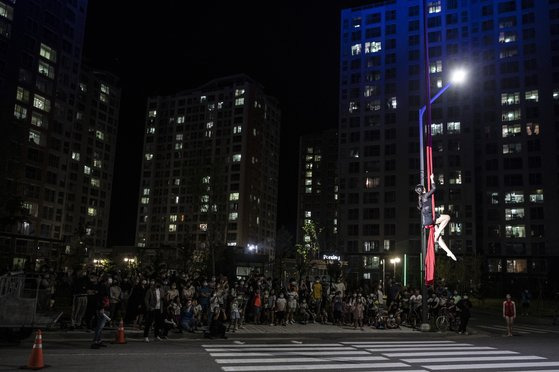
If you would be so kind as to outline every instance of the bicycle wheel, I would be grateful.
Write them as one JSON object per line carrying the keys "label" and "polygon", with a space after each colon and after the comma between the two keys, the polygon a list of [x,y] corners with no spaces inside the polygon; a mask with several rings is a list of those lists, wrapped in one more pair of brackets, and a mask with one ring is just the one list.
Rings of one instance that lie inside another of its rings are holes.
{"label": "bicycle wheel", "polygon": [[449,325],[449,321],[447,317],[443,315],[440,316],[435,319],[435,324],[438,330],[442,332],[446,332],[448,330],[450,323]]}

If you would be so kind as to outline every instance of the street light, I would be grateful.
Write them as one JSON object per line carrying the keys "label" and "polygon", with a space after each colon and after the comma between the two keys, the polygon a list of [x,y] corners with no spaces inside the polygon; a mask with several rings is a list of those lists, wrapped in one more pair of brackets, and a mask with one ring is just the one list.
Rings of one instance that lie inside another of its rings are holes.
{"label": "street light", "polygon": [[[427,317],[427,290],[424,282],[425,278],[425,269],[426,247],[426,234],[421,222],[421,269],[422,299],[423,297],[422,306],[422,315],[424,322]],[[419,141],[420,163],[420,184],[425,186],[425,166],[424,143],[424,133],[423,116],[426,110],[426,106],[419,109]],[[462,84],[465,82],[467,75],[467,71],[461,67],[451,72],[448,83],[434,96],[429,100],[429,105],[433,104],[440,96],[454,84]],[[424,329],[429,329],[428,324]],[[427,91],[429,91],[429,87],[427,87]]]}
{"label": "street light", "polygon": [[398,257],[395,258],[391,259],[390,258],[390,263],[394,265],[394,280],[396,277],[396,264],[400,263],[401,261],[402,260]]}

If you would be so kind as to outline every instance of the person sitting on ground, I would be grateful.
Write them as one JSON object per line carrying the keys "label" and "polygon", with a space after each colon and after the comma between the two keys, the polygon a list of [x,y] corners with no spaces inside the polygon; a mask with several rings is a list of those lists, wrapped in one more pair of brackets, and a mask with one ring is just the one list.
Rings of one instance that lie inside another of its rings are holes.
{"label": "person sitting on ground", "polygon": [[181,311],[181,315],[180,324],[182,329],[188,332],[192,333],[196,330],[195,310],[192,299],[187,299],[185,306],[182,307]]}
{"label": "person sitting on ground", "polygon": [[209,332],[205,334],[205,337],[211,338],[218,337],[225,339],[227,338],[226,334],[226,328],[224,323],[227,319],[225,312],[225,310],[218,305],[214,307],[214,310],[211,316],[211,322],[209,328]]}

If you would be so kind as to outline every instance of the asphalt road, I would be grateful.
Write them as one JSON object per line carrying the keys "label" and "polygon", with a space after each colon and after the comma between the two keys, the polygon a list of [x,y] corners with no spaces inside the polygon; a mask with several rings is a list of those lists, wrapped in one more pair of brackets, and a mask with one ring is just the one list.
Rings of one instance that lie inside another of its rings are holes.
{"label": "asphalt road", "polygon": [[[128,344],[123,345],[113,345],[97,350],[89,348],[92,334],[77,332],[44,332],[43,337],[43,350],[45,363],[51,367],[47,371],[200,371],[285,371],[289,370],[352,371],[523,371],[559,371],[559,326],[552,326],[545,322],[528,322],[519,320],[517,334],[513,337],[504,337],[499,327],[503,325],[498,316],[478,314],[472,320],[471,335],[458,335],[454,333],[386,332],[376,334],[350,330],[345,333],[328,334],[309,333],[294,326],[291,334],[274,334],[272,326],[269,334],[233,334],[226,340],[213,340],[203,339],[200,334],[186,337],[173,337],[165,341],[144,343],[139,333],[127,335]],[[12,371],[27,363],[33,342],[32,337],[18,345],[0,344],[0,371]],[[112,336],[115,331],[106,331],[105,336]]]}

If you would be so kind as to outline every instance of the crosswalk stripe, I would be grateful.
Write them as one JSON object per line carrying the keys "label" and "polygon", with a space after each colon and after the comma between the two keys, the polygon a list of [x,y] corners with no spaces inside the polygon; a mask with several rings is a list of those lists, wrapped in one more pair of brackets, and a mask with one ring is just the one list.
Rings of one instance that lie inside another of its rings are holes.
{"label": "crosswalk stripe", "polygon": [[542,329],[534,327],[524,326],[513,326],[513,329],[519,328],[518,329],[530,331],[534,332],[549,333],[559,333],[559,331],[553,330]]}
{"label": "crosswalk stripe", "polygon": [[[507,330],[506,327],[494,326],[488,326],[480,325],[476,327],[493,330],[496,330],[502,332]],[[515,333],[524,334],[529,334],[529,332],[523,331],[514,331]]]}
{"label": "crosswalk stripe", "polygon": [[[404,362],[409,363],[437,363],[462,362],[473,361],[471,357],[444,357],[442,358],[432,357],[430,358],[421,358],[403,359]],[[491,356],[487,357],[476,357],[475,360],[476,362],[481,361],[498,361],[502,360],[506,361],[513,360],[542,360],[547,358],[536,356]]]}
{"label": "crosswalk stripe", "polygon": [[431,348],[438,347],[442,348],[458,346],[473,346],[472,344],[462,343],[454,343],[450,344],[387,344],[389,345],[381,344],[373,344],[351,345],[347,346],[352,346],[356,348],[372,348],[395,347],[412,347]]}
{"label": "crosswalk stripe", "polygon": [[[274,365],[272,366],[268,365],[262,366],[226,366],[222,367],[223,370],[232,372],[239,371],[274,371],[297,370],[326,370],[330,369],[334,370],[349,369],[370,369],[393,368],[409,367],[409,365],[398,362],[391,362],[389,363],[374,363],[352,364],[321,364],[307,365],[303,364],[293,365]],[[407,370],[405,372],[411,372],[413,371]]]}
{"label": "crosswalk stripe", "polygon": [[[210,356],[215,357],[253,357],[276,356],[286,356],[290,355],[297,356],[315,356],[318,354],[312,351],[302,352],[284,352],[281,351],[277,352],[234,352],[218,353],[210,353]],[[371,355],[366,351],[333,351],[328,353],[328,355],[336,356],[345,355]]]}
{"label": "crosswalk stripe", "polygon": [[216,359],[215,361],[219,364],[234,364],[275,363],[299,363],[322,362],[346,362],[367,361],[371,361],[388,360],[387,358],[379,356],[367,356],[361,357],[352,356],[348,357],[329,357],[319,358],[315,357],[299,358],[252,358],[248,359],[244,358],[224,359]]}
{"label": "crosswalk stripe", "polygon": [[205,344],[201,347],[208,348],[239,348],[262,347],[264,346],[269,347],[328,347],[339,347],[344,346],[339,343],[321,344],[295,344],[292,343],[288,344]]}
{"label": "crosswalk stripe", "polygon": [[[510,351],[506,351],[493,350],[489,351],[459,351],[437,352],[438,357],[439,356],[466,355],[493,355],[506,354],[504,355],[511,354],[518,354],[518,352]],[[393,357],[412,357],[431,356],[434,354],[430,351],[431,352],[420,352],[398,353],[383,353],[382,356]]]}
{"label": "crosswalk stripe", "polygon": [[518,363],[503,363],[481,364],[474,363],[472,364],[457,364],[435,365],[426,365],[422,367],[432,370],[451,370],[472,369],[476,370],[481,369],[491,369],[514,368],[516,369],[521,368],[546,367],[555,367],[559,366],[559,362],[522,362]]}
{"label": "crosswalk stripe", "polygon": [[[281,350],[286,351],[318,351],[316,352],[323,351],[335,351],[352,350],[356,350],[350,347],[338,346],[340,347],[289,347],[281,348]],[[275,351],[279,348],[271,347],[253,347],[251,348],[246,348],[242,350],[249,351]],[[207,352],[218,352],[237,351],[240,349],[232,348],[215,348],[209,349],[208,347]]]}
{"label": "crosswalk stripe", "polygon": [[470,350],[496,350],[492,347],[482,347],[468,346],[466,347],[456,347],[434,348],[418,348],[414,347],[408,348],[382,348],[366,349],[367,351],[374,352],[383,352],[404,351],[422,351],[429,350],[431,353],[441,351],[447,351]]}
{"label": "crosswalk stripe", "polygon": [[455,343],[455,341],[450,341],[447,340],[443,341],[378,341],[370,342],[372,341],[348,342],[339,342],[344,345],[349,344],[354,345],[367,344],[365,345],[374,344],[444,344]]}

